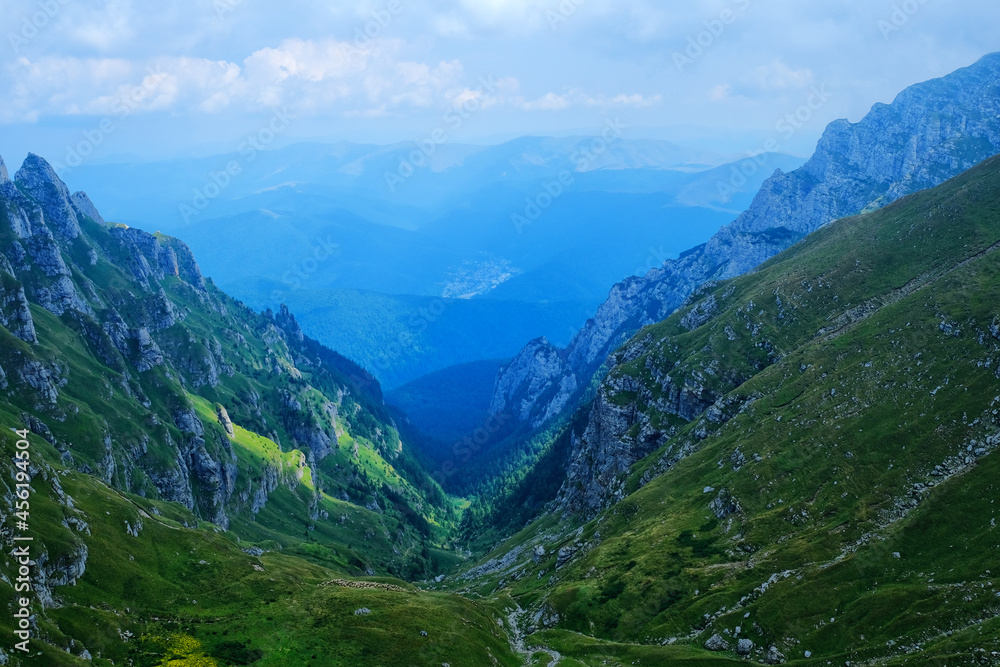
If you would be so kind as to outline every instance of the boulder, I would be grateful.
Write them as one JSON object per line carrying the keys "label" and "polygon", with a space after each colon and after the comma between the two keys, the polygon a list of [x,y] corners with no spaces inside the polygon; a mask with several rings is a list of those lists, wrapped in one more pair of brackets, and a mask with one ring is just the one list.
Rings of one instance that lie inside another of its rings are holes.
{"label": "boulder", "polygon": [[715,634],[704,643],[705,648],[710,651],[725,651],[729,649],[729,645],[719,634]]}

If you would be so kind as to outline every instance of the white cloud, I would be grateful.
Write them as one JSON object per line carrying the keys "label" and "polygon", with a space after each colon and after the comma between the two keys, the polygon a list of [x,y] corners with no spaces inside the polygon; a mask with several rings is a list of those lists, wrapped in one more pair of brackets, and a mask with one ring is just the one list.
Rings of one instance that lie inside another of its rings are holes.
{"label": "white cloud", "polygon": [[321,42],[293,39],[252,52],[242,63],[186,57],[160,57],[145,63],[116,58],[43,58],[33,61],[23,57],[7,69],[8,89],[4,97],[8,102],[0,119],[7,122],[32,121],[43,115],[112,114],[123,99],[130,100],[130,112],[163,111],[215,113],[291,105],[300,113],[386,111],[394,108],[444,106],[449,100],[446,92],[455,88],[464,71],[458,60],[430,64],[397,58],[398,44],[383,42],[363,53],[349,44],[326,39]]}
{"label": "white cloud", "polygon": [[708,96],[711,101],[721,101],[727,99],[731,91],[731,86],[728,84],[719,84],[712,88],[709,92]]}
{"label": "white cloud", "polygon": [[531,101],[524,101],[519,105],[521,109],[528,111],[554,111],[567,109],[570,105],[569,99],[565,96],[550,92],[541,97]]}
{"label": "white cloud", "polygon": [[590,95],[577,90],[572,90],[566,93],[560,94],[550,92],[536,99],[529,101],[522,97],[515,100],[515,106],[525,111],[556,111],[568,109],[572,107],[593,107],[606,109],[615,108],[647,108],[655,105],[662,101],[662,95],[647,96],[640,94],[619,94],[611,97],[603,95]]}
{"label": "white cloud", "polygon": [[813,83],[815,74],[808,68],[794,69],[781,60],[775,60],[768,64],[756,67],[747,71],[741,78],[741,84],[745,87],[755,91],[766,92],[781,91],[804,88]]}

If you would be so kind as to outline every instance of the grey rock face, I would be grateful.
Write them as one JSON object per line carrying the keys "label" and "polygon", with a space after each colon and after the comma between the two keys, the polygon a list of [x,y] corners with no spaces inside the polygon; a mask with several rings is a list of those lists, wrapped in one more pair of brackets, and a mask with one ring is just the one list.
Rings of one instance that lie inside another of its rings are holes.
{"label": "grey rock face", "polygon": [[[828,125],[813,157],[802,168],[787,174],[777,171],[762,187],[749,209],[707,242],[641,277],[632,277],[613,287],[606,301],[561,354],[578,387],[584,387],[608,356],[640,328],[662,320],[683,304],[697,288],[708,280],[732,278],[747,272],[830,221],[886,205],[908,194],[937,185],[1000,151],[1000,54],[993,54],[946,77],[913,86],[900,94],[891,105],[878,104],[856,125],[843,120]],[[543,422],[563,412],[555,403],[574,409],[576,400],[547,396],[543,392],[522,398],[530,407],[528,420]],[[514,366],[500,371],[493,402],[501,404],[510,385],[545,387],[546,368],[540,368],[537,380]],[[687,324],[697,326],[696,317]]]}
{"label": "grey rock face", "polygon": [[263,476],[260,482],[252,481],[249,489],[241,491],[240,500],[244,506],[249,505],[251,511],[254,516],[262,510],[268,501],[270,494],[276,490],[280,482],[280,476],[278,468],[268,466],[263,469]]}
{"label": "grey rock face", "polygon": [[21,382],[35,390],[40,398],[48,404],[55,405],[58,398],[58,375],[52,371],[49,367],[38,361],[25,361],[18,370],[18,375]]}
{"label": "grey rock face", "polygon": [[71,201],[71,196],[67,188],[49,164],[38,156],[30,153],[15,177],[15,181],[26,190],[41,204],[45,214],[46,223],[63,240],[73,240],[80,236],[81,232],[76,208]]}
{"label": "grey rock face", "polygon": [[737,654],[745,656],[749,655],[753,652],[754,645],[753,641],[743,638],[745,639],[739,639],[737,643]]}
{"label": "grey rock face", "polygon": [[317,426],[304,424],[298,424],[293,427],[292,436],[298,444],[310,450],[317,460],[321,460],[332,453],[334,442],[327,433]]}
{"label": "grey rock face", "polygon": [[514,414],[519,421],[538,427],[560,412],[577,390],[577,378],[563,357],[563,353],[552,345],[543,337],[528,344],[515,359],[501,369],[498,375],[491,405],[491,414]]}
{"label": "grey rock face", "polygon": [[95,221],[103,225],[106,223],[96,207],[85,192],[76,192],[71,195],[71,200],[78,210]]}
{"label": "grey rock face", "polygon": [[228,529],[229,519],[225,511],[225,505],[232,496],[234,489],[237,469],[234,461],[221,461],[208,452],[203,439],[195,437],[190,439],[189,456],[189,466],[199,491],[198,501],[203,514],[208,520],[224,529]]}
{"label": "grey rock face", "polygon": [[774,665],[783,664],[786,660],[785,656],[778,650],[776,646],[771,646],[763,659],[763,663],[769,665]]}
{"label": "grey rock face", "polygon": [[53,588],[61,586],[74,585],[84,575],[89,552],[86,544],[80,542],[75,547],[73,551],[54,561],[50,560],[48,552],[43,552],[38,556],[34,570],[34,590],[43,608],[52,608],[60,606],[53,594]]}
{"label": "grey rock face", "polygon": [[581,547],[582,545],[578,543],[571,544],[561,547],[557,553],[557,568],[560,568],[569,562],[574,557]]}
{"label": "grey rock face", "polygon": [[165,277],[160,258],[161,250],[160,245],[155,237],[141,230],[129,228],[116,227],[110,230],[111,237],[118,242],[121,257],[126,257],[127,267],[138,282],[146,288],[150,288],[152,280],[159,280]]}
{"label": "grey rock face", "polygon": [[294,317],[285,304],[281,304],[278,314],[275,317],[275,324],[287,334],[289,338],[300,343],[304,341],[304,333]]}
{"label": "grey rock face", "polygon": [[135,363],[137,370],[144,372],[149,370],[164,363],[163,353],[151,336],[148,330],[143,327],[135,331],[134,336],[138,349],[137,357]]}
{"label": "grey rock face", "polygon": [[15,336],[28,343],[37,343],[37,337],[29,305],[22,285],[15,280],[11,274],[5,271],[0,264],[0,324],[6,328]]}
{"label": "grey rock face", "polygon": [[710,651],[726,651],[729,647],[728,643],[717,633],[705,642],[704,647]]}
{"label": "grey rock face", "polygon": [[[574,434],[571,439],[569,464],[564,482],[557,497],[557,504],[564,512],[593,514],[624,498],[627,474],[634,464],[662,446],[673,433],[674,428],[652,422],[651,414],[672,415],[689,422],[715,407],[720,421],[727,420],[730,406],[718,403],[720,397],[706,387],[706,377],[701,369],[674,368],[672,364],[654,364],[647,362],[646,367],[661,390],[657,394],[635,377],[619,373],[610,374],[599,388],[592,407],[587,427],[578,439]],[[613,356],[616,364],[635,359],[645,351],[645,340],[635,339]],[[693,451],[694,444],[686,444],[668,452],[673,461]]]}
{"label": "grey rock face", "polygon": [[0,183],[9,181],[9,175],[8,170],[3,160],[2,156],[0,156]]}
{"label": "grey rock face", "polygon": [[217,413],[219,421],[230,438],[234,438],[235,434],[233,424],[225,407],[220,404],[216,406]]}
{"label": "grey rock face", "polygon": [[174,421],[176,425],[182,432],[192,434],[199,437],[204,436],[204,426],[198,418],[193,409],[179,409],[174,414]]}
{"label": "grey rock face", "polygon": [[159,240],[164,251],[160,256],[161,265],[166,273],[181,279],[201,292],[206,291],[206,282],[190,248],[178,239],[169,238]]}

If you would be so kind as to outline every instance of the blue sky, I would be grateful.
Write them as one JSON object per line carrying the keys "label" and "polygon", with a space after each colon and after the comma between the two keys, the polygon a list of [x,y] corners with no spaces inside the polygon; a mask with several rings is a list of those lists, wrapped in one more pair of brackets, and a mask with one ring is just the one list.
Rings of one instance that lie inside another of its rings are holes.
{"label": "blue sky", "polygon": [[[58,162],[82,141],[91,144],[86,160],[197,155],[231,151],[247,136],[273,124],[276,114],[286,118],[272,145],[302,140],[391,142],[420,140],[445,127],[452,141],[493,142],[523,134],[583,134],[601,131],[607,118],[619,118],[634,138],[657,137],[739,154],[756,150],[769,138],[777,139],[782,150],[808,156],[825,124],[836,118],[860,119],[875,102],[888,102],[907,85],[945,74],[1000,48],[1000,3],[990,0],[947,3],[942,0],[767,0],[697,0],[685,2],[642,0],[371,0],[356,2],[218,0],[5,0],[0,25],[0,153],[15,166],[29,149]],[[794,133],[778,123],[798,112]],[[443,119],[449,111],[463,119],[456,127]]]}

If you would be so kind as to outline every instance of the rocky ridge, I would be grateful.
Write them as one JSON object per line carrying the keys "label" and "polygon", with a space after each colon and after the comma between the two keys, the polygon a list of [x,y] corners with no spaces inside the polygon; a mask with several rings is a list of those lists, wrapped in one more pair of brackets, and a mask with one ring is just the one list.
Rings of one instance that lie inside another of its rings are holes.
{"label": "rocky ridge", "polygon": [[[613,287],[606,301],[564,350],[549,350],[539,359],[534,341],[513,362],[501,370],[495,385],[493,405],[519,405],[515,413],[523,423],[535,427],[573,410],[584,389],[611,353],[642,327],[661,321],[678,308],[703,283],[744,274],[833,220],[882,207],[910,193],[933,187],[1000,151],[1000,54],[990,54],[973,65],[944,77],[907,88],[890,104],[877,104],[858,124],[839,119],[828,126],[812,158],[801,168],[787,174],[779,170],[765,182],[749,209],[707,242],[641,277],[631,277]],[[560,390],[553,391],[551,359],[558,357],[564,361],[558,372]]]}
{"label": "rocky ridge", "polygon": [[[403,447],[373,378],[362,369],[306,337],[288,308],[257,314],[218,291],[202,274],[189,248],[180,240],[104,221],[87,195],[71,192],[45,160],[32,153],[12,180],[0,158],[0,386],[34,432],[52,440],[64,463],[127,492],[180,503],[200,517],[226,529],[235,514],[257,515],[280,483],[294,487],[337,448],[338,433],[360,436],[387,461],[403,456]],[[247,464],[234,449],[235,423],[304,454],[299,462]],[[367,485],[348,469],[341,472],[339,496],[350,489],[360,506],[376,504]],[[398,503],[416,491],[393,490]],[[192,400],[209,395],[204,409]],[[315,481],[317,498],[324,483]],[[426,502],[410,498],[418,508]]]}

